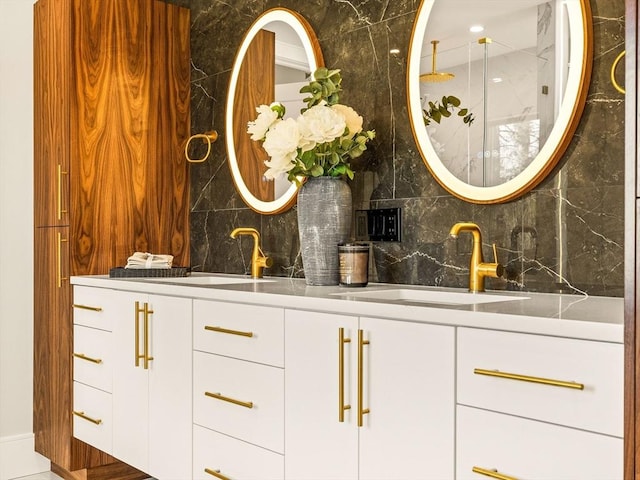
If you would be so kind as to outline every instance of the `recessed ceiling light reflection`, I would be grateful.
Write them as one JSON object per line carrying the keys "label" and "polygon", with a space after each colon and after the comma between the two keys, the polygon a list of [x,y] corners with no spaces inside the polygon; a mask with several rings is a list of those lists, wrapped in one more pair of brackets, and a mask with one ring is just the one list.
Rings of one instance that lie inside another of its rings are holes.
{"label": "recessed ceiling light reflection", "polygon": [[493,83],[499,83],[503,82],[503,79],[500,77],[495,77],[493,78],[492,79]]}
{"label": "recessed ceiling light reflection", "polygon": [[394,54],[395,55],[400,53],[400,49],[396,48],[391,48],[389,52],[390,54]]}
{"label": "recessed ceiling light reflection", "polygon": [[472,33],[478,33],[484,31],[484,27],[481,25],[474,25],[470,27],[469,30]]}

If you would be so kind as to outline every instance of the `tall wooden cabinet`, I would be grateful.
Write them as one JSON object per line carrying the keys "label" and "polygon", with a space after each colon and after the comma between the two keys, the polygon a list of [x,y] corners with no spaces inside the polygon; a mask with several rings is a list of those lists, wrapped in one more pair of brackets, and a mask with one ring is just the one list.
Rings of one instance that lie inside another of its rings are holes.
{"label": "tall wooden cabinet", "polygon": [[68,280],[70,275],[106,274],[111,267],[124,265],[134,251],[173,254],[175,265],[189,265],[188,194],[188,169],[181,150],[190,132],[190,10],[154,0],[38,0],[34,7],[34,153],[35,199],[34,424],[36,450],[52,460],[53,469],[67,478],[132,478],[136,475],[113,458],[72,437],[72,293]]}

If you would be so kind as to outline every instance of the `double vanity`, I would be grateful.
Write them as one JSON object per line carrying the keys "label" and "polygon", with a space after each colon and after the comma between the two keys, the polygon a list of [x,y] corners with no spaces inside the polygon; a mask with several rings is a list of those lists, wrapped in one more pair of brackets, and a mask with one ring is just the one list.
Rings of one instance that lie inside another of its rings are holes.
{"label": "double vanity", "polygon": [[623,299],[530,293],[470,293],[456,289],[377,284],[358,289],[307,286],[303,279],[275,278],[255,279],[235,275],[197,274],[183,278],[114,279],[103,276],[74,276],[74,436],[161,480],[180,479],[442,479],[521,478],[622,479],[623,451]]}

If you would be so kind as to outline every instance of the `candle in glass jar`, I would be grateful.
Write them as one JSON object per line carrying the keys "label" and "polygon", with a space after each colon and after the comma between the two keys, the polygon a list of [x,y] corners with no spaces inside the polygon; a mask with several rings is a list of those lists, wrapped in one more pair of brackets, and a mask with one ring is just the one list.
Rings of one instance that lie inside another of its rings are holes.
{"label": "candle in glass jar", "polygon": [[339,285],[349,287],[365,287],[368,283],[369,246],[366,244],[351,243],[347,244],[342,244],[338,245],[339,264]]}

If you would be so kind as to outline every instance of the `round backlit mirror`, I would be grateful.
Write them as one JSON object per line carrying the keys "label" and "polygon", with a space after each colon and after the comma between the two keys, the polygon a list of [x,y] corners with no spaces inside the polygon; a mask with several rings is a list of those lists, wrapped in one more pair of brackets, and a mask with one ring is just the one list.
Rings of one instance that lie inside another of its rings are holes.
{"label": "round backlit mirror", "polygon": [[291,207],[295,201],[297,190],[296,185],[287,181],[286,176],[275,180],[266,180],[263,175],[266,170],[264,162],[269,157],[258,142],[252,141],[247,131],[247,122],[256,118],[256,107],[262,104],[268,105],[276,100],[285,105],[288,116],[297,116],[304,105],[300,88],[308,83],[310,74],[324,64],[318,41],[311,27],[303,17],[292,11],[280,7],[267,11],[257,18],[246,34],[237,52],[232,71],[226,105],[226,143],[230,168],[237,190],[246,204],[257,212],[267,214],[281,213]]}
{"label": "round backlit mirror", "polygon": [[584,106],[591,74],[592,52],[592,27],[591,12],[588,0],[423,0],[419,8],[411,38],[407,83],[408,102],[413,133],[426,166],[441,185],[452,194],[469,202],[485,204],[506,202],[517,198],[538,184],[559,161],[567,147],[580,119]]}

